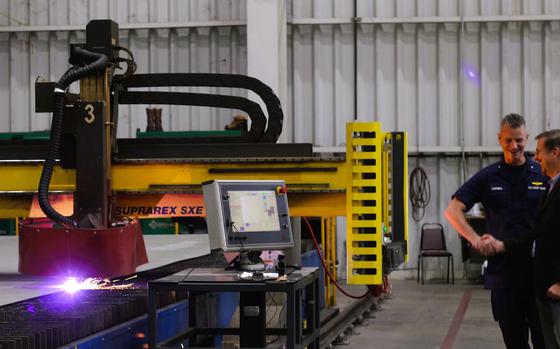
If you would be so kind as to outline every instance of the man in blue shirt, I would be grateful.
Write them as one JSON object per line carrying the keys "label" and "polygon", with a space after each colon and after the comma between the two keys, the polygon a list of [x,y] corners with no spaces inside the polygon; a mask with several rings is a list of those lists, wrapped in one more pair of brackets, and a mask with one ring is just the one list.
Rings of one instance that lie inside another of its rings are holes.
{"label": "man in blue shirt", "polygon": [[[519,114],[508,114],[502,120],[498,137],[503,153],[503,159],[480,170],[453,194],[452,200],[445,211],[445,216],[452,226],[476,249],[486,255],[491,251],[484,250],[489,247],[466,221],[464,215],[477,201],[484,205],[488,233],[500,240],[528,236],[534,227],[536,209],[539,201],[546,190],[546,178],[541,173],[539,164],[527,158],[523,152],[529,138],[525,126],[525,120]],[[532,257],[530,248],[519,249],[516,254],[500,254],[489,257],[485,277],[485,286],[491,290],[491,300],[493,316],[499,324],[507,349],[518,348],[529,349],[529,329],[534,349],[544,348],[544,344],[532,286]]]}
{"label": "man in blue shirt", "polygon": [[482,239],[490,245],[489,251],[493,249],[496,253],[515,254],[520,249],[526,249],[534,244],[533,276],[537,302],[545,343],[547,349],[560,349],[560,254],[558,250],[560,243],[560,236],[559,232],[560,220],[560,128],[541,133],[537,136],[536,159],[540,164],[543,173],[550,178],[549,187],[546,194],[539,203],[537,209],[535,226],[531,236],[518,238],[500,240],[490,235],[485,235]]}

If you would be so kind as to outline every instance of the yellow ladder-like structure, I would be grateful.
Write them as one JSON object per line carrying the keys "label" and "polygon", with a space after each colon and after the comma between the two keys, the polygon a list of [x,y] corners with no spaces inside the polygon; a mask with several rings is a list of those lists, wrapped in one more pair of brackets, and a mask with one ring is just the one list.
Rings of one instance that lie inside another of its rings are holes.
{"label": "yellow ladder-like structure", "polygon": [[383,237],[382,226],[382,149],[384,141],[384,135],[381,131],[380,122],[355,122],[347,124],[347,164],[351,177],[346,191],[347,243],[347,284],[379,285],[383,283],[382,278],[382,241]]}

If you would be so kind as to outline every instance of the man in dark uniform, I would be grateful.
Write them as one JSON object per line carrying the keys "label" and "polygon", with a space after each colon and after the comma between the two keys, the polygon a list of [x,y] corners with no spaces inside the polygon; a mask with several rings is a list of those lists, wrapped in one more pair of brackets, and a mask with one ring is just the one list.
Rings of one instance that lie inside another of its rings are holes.
{"label": "man in dark uniform", "polygon": [[[463,215],[476,203],[481,201],[485,210],[488,233],[500,240],[528,236],[534,226],[536,209],[539,201],[546,190],[546,178],[541,173],[539,164],[525,157],[524,151],[528,138],[523,117],[516,114],[509,114],[503,118],[498,136],[503,152],[503,159],[479,171],[456,191],[445,212],[445,216],[454,228],[476,249],[486,255],[494,253],[487,250],[490,246],[483,242],[480,237],[468,223]],[[544,348],[544,344],[533,291],[531,274],[532,266],[531,248],[524,248],[513,254],[500,254],[489,257],[485,277],[485,287],[491,289],[491,301],[494,318],[499,324],[505,344],[508,349],[518,348],[529,349],[529,329],[534,349]]]}
{"label": "man in dark uniform", "polygon": [[532,236],[520,238],[508,239],[501,241],[490,235],[483,236],[483,241],[487,242],[496,253],[504,253],[509,254],[516,253],[520,249],[525,249],[534,244],[534,261],[533,265],[534,285],[537,298],[537,302],[545,343],[547,349],[560,349],[560,255],[557,250],[560,245],[560,236],[559,232],[560,218],[560,129],[542,132],[536,137],[537,143],[535,159],[540,163],[542,172],[550,178],[547,194],[541,200],[537,209],[535,226]]}

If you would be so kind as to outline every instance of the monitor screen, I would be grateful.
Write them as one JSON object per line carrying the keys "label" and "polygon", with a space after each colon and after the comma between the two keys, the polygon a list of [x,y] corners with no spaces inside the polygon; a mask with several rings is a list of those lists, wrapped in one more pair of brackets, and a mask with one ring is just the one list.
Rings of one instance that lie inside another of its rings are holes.
{"label": "monitor screen", "polygon": [[252,181],[215,180],[203,184],[203,190],[210,245],[211,250],[220,249],[224,251],[274,250],[286,249],[293,246],[293,240],[284,181]]}
{"label": "monitor screen", "polygon": [[280,231],[280,226],[276,198],[276,193],[273,191],[231,191],[229,194],[229,206],[233,228],[243,232]]}

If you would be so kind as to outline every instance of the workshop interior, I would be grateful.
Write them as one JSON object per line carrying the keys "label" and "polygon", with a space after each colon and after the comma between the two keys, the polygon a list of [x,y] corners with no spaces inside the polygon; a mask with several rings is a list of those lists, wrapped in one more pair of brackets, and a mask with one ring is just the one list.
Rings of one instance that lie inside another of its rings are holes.
{"label": "workshop interior", "polygon": [[[278,0],[184,1],[75,1],[0,0],[0,199],[0,349],[49,348],[313,348],[362,347],[352,340],[381,322],[382,310],[400,297],[394,285],[461,287],[483,283],[485,259],[444,220],[443,212],[455,189],[481,168],[502,156],[495,138],[501,115],[518,105],[530,121],[533,135],[539,132],[538,124],[559,125],[546,111],[559,107],[556,80],[560,67],[548,68],[558,45],[559,7],[555,17],[500,18],[493,5],[474,6],[484,13],[475,19],[464,0],[432,1],[441,7],[377,1],[320,2]],[[446,260],[420,255],[421,233],[427,223],[441,228]],[[485,233],[484,208],[477,205],[466,217],[479,234]],[[521,56],[499,39],[528,47]],[[503,68],[487,57],[514,61]]]}

